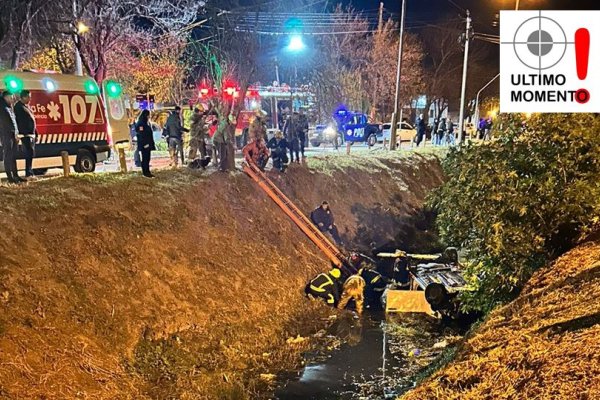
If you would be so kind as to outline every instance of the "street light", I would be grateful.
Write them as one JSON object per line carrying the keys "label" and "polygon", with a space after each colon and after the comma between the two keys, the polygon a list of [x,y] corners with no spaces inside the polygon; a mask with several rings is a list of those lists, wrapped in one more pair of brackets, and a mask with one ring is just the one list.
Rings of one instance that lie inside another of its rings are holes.
{"label": "street light", "polygon": [[295,35],[290,38],[290,41],[287,47],[288,51],[293,52],[299,52],[305,49],[305,45],[301,36],[299,35]]}
{"label": "street light", "polygon": [[77,26],[77,34],[80,35],[87,33],[88,33],[90,28],[83,22],[79,22]]}

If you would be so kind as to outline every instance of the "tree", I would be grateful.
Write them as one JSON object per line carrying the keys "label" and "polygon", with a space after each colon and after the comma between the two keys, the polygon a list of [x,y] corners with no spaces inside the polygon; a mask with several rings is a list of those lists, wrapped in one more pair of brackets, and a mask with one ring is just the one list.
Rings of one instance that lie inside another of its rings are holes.
{"label": "tree", "polygon": [[[371,115],[378,120],[389,120],[394,107],[396,85],[398,41],[397,24],[389,19],[372,37],[372,45],[370,45],[369,58],[365,73],[366,77],[366,87],[371,106]],[[424,87],[423,68],[423,62],[424,54],[420,40],[416,35],[408,33],[404,36],[403,51],[403,59],[401,79],[401,98],[402,104],[411,104],[414,99],[423,94]]]}
{"label": "tree", "polygon": [[481,145],[468,144],[458,148],[452,148],[442,164],[448,180],[435,194],[432,203],[439,213],[437,222],[443,242],[463,248],[468,262],[465,276],[473,290],[462,295],[465,307],[487,311],[514,298],[534,271],[573,246],[582,235],[600,221],[600,204],[597,200],[600,195],[600,139],[596,133],[600,128],[600,118],[591,114],[542,114],[528,118],[521,114],[501,114],[495,125],[495,141]]}

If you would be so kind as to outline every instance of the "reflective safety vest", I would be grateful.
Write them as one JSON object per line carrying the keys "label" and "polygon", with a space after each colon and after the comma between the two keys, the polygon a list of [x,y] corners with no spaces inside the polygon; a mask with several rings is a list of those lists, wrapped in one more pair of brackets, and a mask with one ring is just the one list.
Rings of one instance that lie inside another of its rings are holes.
{"label": "reflective safety vest", "polygon": [[316,295],[325,299],[327,303],[331,305],[335,305],[339,298],[339,281],[326,273],[321,273],[311,280],[309,284],[309,287],[311,294]]}
{"label": "reflective safety vest", "polygon": [[367,268],[361,268],[358,274],[364,279],[366,284],[369,289],[378,292],[382,292],[386,289],[387,284],[386,280],[377,272],[371,269]]}

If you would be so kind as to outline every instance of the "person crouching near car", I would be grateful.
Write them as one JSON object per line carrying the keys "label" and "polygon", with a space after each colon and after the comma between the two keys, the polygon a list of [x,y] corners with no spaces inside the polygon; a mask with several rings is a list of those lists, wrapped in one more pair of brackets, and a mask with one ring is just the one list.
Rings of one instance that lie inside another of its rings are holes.
{"label": "person crouching near car", "polygon": [[143,110],[140,115],[135,126],[138,149],[141,154],[141,164],[143,176],[149,178],[154,178],[150,171],[150,166],[151,152],[156,150],[155,143],[153,137],[153,132],[149,121],[150,114],[149,110]]}

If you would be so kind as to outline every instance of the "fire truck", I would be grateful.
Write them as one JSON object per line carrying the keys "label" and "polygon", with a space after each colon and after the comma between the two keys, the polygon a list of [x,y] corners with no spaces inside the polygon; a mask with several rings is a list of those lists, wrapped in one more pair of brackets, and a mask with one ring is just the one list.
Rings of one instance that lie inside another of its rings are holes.
{"label": "fire truck", "polygon": [[[127,115],[121,91],[121,87],[117,82],[108,80],[103,83],[102,88],[90,77],[41,72],[1,71],[0,76],[0,84],[3,90],[8,90],[16,96],[23,90],[28,90],[31,95],[30,109],[34,115],[37,127],[36,154],[33,163],[34,173],[43,174],[50,168],[62,166],[61,153],[65,151],[69,154],[69,162],[76,172],[86,173],[95,172],[96,163],[106,160],[110,155],[112,146],[129,146],[129,131]],[[24,169],[24,156],[19,148],[17,163],[18,169]],[[0,173],[4,170],[3,163],[0,163]]]}

